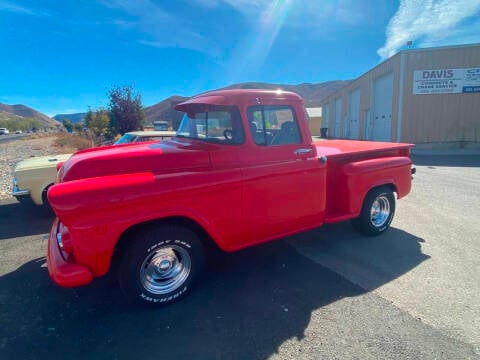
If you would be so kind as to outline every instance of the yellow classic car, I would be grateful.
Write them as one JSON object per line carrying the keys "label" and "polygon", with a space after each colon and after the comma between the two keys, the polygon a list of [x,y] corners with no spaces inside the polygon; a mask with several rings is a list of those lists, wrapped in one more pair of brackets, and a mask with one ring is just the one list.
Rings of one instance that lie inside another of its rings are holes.
{"label": "yellow classic car", "polygon": [[56,167],[57,163],[66,161],[72,154],[61,154],[57,155],[35,157],[21,161],[16,165],[14,170],[13,187],[12,195],[16,197],[21,203],[31,203],[32,200],[35,205],[41,205],[46,204],[46,194],[49,186],[50,186],[54,183],[57,171]]}
{"label": "yellow classic car", "polygon": [[[13,173],[13,184],[12,195],[20,202],[26,204],[34,204],[40,206],[48,206],[46,195],[49,187],[55,182],[57,171],[56,165],[60,162],[65,162],[73,154],[61,154],[57,155],[35,157],[21,161],[16,164]],[[174,137],[176,133],[172,131],[136,131],[124,134],[120,139],[115,142],[116,145],[137,142],[168,139]]]}

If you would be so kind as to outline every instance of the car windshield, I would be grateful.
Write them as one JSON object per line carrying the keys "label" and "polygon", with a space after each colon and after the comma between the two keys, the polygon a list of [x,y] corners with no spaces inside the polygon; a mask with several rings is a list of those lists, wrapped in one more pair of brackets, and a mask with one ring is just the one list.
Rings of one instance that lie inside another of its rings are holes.
{"label": "car windshield", "polygon": [[244,134],[240,116],[237,107],[215,106],[209,106],[208,109],[204,109],[191,113],[185,113],[177,131],[177,136],[180,137],[192,138],[210,142],[230,144],[241,144],[244,140]]}
{"label": "car windshield", "polygon": [[115,142],[116,145],[121,144],[131,143],[134,140],[135,136],[133,135],[127,134],[125,134]]}

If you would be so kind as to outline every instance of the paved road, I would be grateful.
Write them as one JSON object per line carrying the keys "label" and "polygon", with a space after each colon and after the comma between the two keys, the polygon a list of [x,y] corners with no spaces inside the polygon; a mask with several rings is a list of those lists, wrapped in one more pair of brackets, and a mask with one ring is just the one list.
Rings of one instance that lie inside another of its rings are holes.
{"label": "paved road", "polygon": [[46,242],[43,237],[49,230],[52,217],[28,212],[13,200],[0,204],[0,359],[43,358],[67,355],[72,358],[122,358],[143,357],[217,359],[298,359],[365,359],[479,359],[474,342],[476,334],[472,327],[479,318],[478,245],[475,236],[478,232],[478,198],[479,164],[471,159],[452,160],[423,158],[420,163],[413,194],[398,203],[397,217],[389,233],[374,239],[358,236],[345,224],[332,225],[228,256],[223,263],[212,267],[191,295],[178,304],[158,310],[138,308],[124,302],[117,288],[110,279],[101,279],[86,287],[75,289],[61,289],[51,284],[45,266]]}
{"label": "paved road", "polygon": [[[480,353],[480,156],[417,156],[414,160],[418,168],[411,194],[397,203],[397,212],[392,226],[409,234],[416,234],[422,261],[417,261],[407,249],[408,242],[398,241],[390,235],[373,241],[348,234],[345,227],[337,225],[330,227],[328,235],[336,235],[321,242],[310,239],[304,242],[293,243],[299,252],[350,280],[364,289],[370,291],[390,301],[403,310],[455,338],[473,344]],[[410,271],[397,271],[396,268],[412,264]],[[384,247],[391,247],[396,250],[390,253]],[[395,270],[400,276],[396,277]]]}
{"label": "paved road", "polygon": [[21,134],[16,134],[0,135],[0,143],[5,143],[11,141],[16,140],[27,137],[32,135],[33,134],[23,133]]}

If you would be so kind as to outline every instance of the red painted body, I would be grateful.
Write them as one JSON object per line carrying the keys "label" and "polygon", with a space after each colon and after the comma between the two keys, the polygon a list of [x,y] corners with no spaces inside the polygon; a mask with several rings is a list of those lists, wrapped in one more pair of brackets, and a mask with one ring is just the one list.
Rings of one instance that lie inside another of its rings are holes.
{"label": "red painted body", "polygon": [[[228,90],[213,92],[197,96],[177,106],[178,110],[188,112],[195,106],[218,105],[234,106],[238,108],[245,133],[244,143],[237,145],[218,144],[178,137],[168,141],[99,149],[77,153],[68,160],[59,171],[58,183],[50,188],[48,195],[49,201],[58,218],[53,225],[49,242],[48,265],[52,279],[61,286],[79,286],[90,282],[92,278],[104,275],[109,269],[113,252],[122,234],[133,227],[150,221],[172,218],[183,218],[200,226],[223,251],[233,251],[319,226],[323,223],[346,220],[358,216],[366,193],[378,185],[392,185],[400,198],[410,192],[411,178],[410,144],[333,140],[312,142],[302,99],[294,93],[251,90]],[[302,143],[273,146],[257,146],[248,130],[247,114],[249,107],[259,105],[287,105],[293,108],[298,123]],[[56,236],[59,221],[68,228],[72,253],[66,257],[58,247]],[[302,155],[293,153],[300,148],[310,150]]]}

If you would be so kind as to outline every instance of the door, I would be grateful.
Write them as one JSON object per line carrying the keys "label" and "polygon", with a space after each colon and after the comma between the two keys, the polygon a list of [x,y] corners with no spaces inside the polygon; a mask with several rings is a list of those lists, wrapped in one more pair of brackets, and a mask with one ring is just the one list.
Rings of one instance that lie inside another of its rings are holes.
{"label": "door", "polygon": [[334,105],[334,132],[333,137],[341,137],[340,131],[341,119],[341,98],[339,98],[335,100]]}
{"label": "door", "polygon": [[364,111],[364,139],[368,140],[372,140],[372,137],[373,123],[371,119],[370,113],[370,109],[368,109]]}
{"label": "door", "polygon": [[374,108],[372,116],[373,116],[372,140],[381,141],[391,141],[391,129],[393,97],[393,73],[390,73],[375,80],[374,85],[374,95],[373,102]]}
{"label": "door", "polygon": [[330,120],[329,116],[330,110],[330,103],[326,103],[322,108],[322,128],[329,128],[330,124]]}
{"label": "door", "polygon": [[[241,225],[247,232],[245,243],[237,245],[242,246],[275,238],[291,232],[318,225],[323,221],[325,207],[326,165],[318,161],[315,148],[311,143],[311,139],[304,139],[295,132],[299,130],[297,119],[292,108],[288,106],[269,106],[260,105],[249,107],[248,112],[249,122],[256,125],[250,127],[250,138],[254,147],[251,152],[243,154],[243,194],[242,207],[245,221]],[[290,138],[282,133],[285,128],[294,129]]]}
{"label": "door", "polygon": [[358,135],[359,133],[358,129],[359,125],[360,98],[360,89],[357,89],[349,93],[348,114],[348,126],[346,126],[347,130],[346,137],[352,139],[358,139]]}

